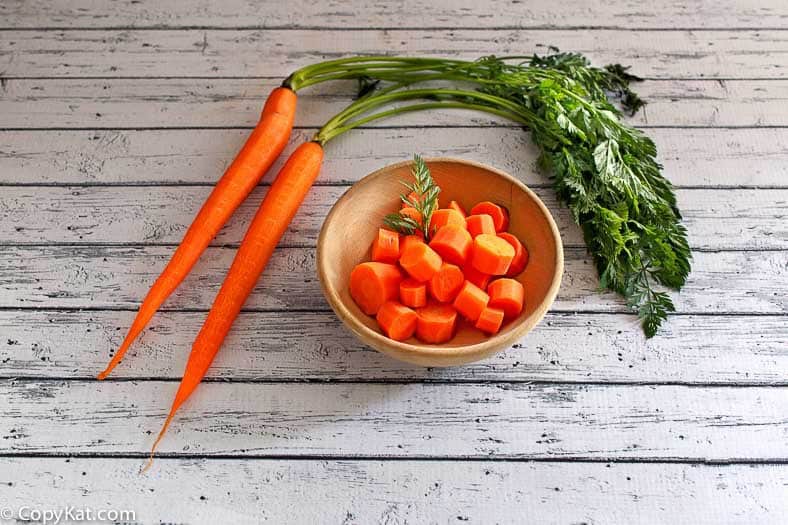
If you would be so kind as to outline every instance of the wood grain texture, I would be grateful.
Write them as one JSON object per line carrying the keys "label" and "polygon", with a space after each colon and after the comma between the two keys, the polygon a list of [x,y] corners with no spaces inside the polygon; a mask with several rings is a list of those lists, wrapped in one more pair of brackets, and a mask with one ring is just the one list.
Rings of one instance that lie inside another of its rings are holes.
{"label": "wood grain texture", "polygon": [[[12,79],[0,83],[0,128],[87,128],[254,127],[267,94],[280,83],[281,79],[167,79],[132,78],[72,79],[68,78]],[[767,80],[648,80],[633,86],[649,105],[627,121],[642,127],[668,126],[719,127],[788,126],[788,81],[781,79]],[[348,104],[356,90],[353,83],[340,82],[310,87],[300,93],[296,121],[298,126],[319,127]],[[369,127],[502,125],[511,127],[511,123],[480,113],[461,110],[445,110],[426,113],[412,113],[373,123]]]}
{"label": "wood grain texture", "polygon": [[[135,309],[170,256],[173,248],[153,246],[61,246],[0,247],[0,308],[94,308]],[[678,313],[722,313],[783,314],[788,313],[788,251],[739,251],[735,252],[695,252],[693,263],[693,271],[681,293],[674,296]],[[315,273],[314,248],[285,248],[276,251],[258,285],[245,304],[248,310],[327,310]],[[567,249],[565,255],[565,271],[560,292],[552,310],[567,312],[583,311],[626,312],[624,304],[615,294],[599,292],[596,272],[584,249]],[[209,248],[181,286],[165,304],[166,309],[208,309],[235,254],[234,248]]]}
{"label": "wood grain texture", "polygon": [[[33,508],[63,508],[76,503],[94,509],[133,509],[137,523],[191,523],[197,514],[207,522],[260,523],[419,523],[427,516],[436,522],[504,523],[526,516],[529,523],[619,523],[637,520],[666,523],[727,524],[779,523],[788,511],[788,501],[784,496],[788,470],[784,465],[711,465],[570,463],[370,461],[330,460],[323,461],[158,459],[152,472],[139,476],[140,459],[21,459],[7,458],[0,460],[6,483],[0,484],[0,498]],[[712,500],[715,505],[698,505]]]}
{"label": "wood grain texture", "polygon": [[[3,187],[0,196],[0,217],[8,227],[0,231],[0,244],[74,243],[79,244],[112,243],[177,244],[211,190],[211,186],[195,187],[92,187]],[[788,249],[788,189],[736,190],[734,200],[729,190],[685,189],[676,192],[692,248],[706,249]],[[281,242],[282,246],[314,246],[324,218],[338,198],[348,189],[343,186],[319,186],[311,189]],[[238,244],[242,238],[267,189],[263,186],[252,193],[217,236],[214,245]],[[580,228],[574,223],[567,208],[558,203],[551,187],[533,189],[547,206],[558,224],[565,247],[585,247]],[[360,178],[368,173],[356,169],[351,160],[343,165],[335,164],[328,178]],[[520,177],[530,166],[512,173],[521,179],[541,176],[536,173]],[[263,180],[270,182],[273,173]]]}
{"label": "wood grain texture", "polygon": [[689,5],[671,2],[646,4],[633,0],[627,0],[613,4],[598,0],[583,2],[581,6],[570,0],[547,2],[511,2],[503,0],[493,0],[481,3],[470,0],[441,0],[425,3],[410,0],[389,4],[368,1],[356,1],[351,4],[335,0],[315,4],[299,0],[284,3],[247,0],[228,0],[220,6],[206,0],[191,0],[165,4],[152,0],[126,0],[112,3],[81,0],[65,3],[40,0],[6,0],[0,7],[3,28],[138,27],[187,27],[198,26],[221,27],[319,27],[343,29],[365,27],[376,27],[491,28],[509,27],[524,28],[590,26],[636,28],[741,28],[786,27],[787,9],[779,0],[760,1],[756,4],[744,0],[696,1]]}
{"label": "wood grain texture", "polygon": [[[208,373],[208,378],[237,381],[361,380],[366,381],[409,380],[438,381],[677,382],[695,384],[788,384],[788,355],[785,351],[785,316],[672,316],[655,339],[646,340],[633,314],[574,314],[552,313],[518,344],[493,358],[467,366],[444,369],[426,369],[397,362],[367,348],[349,333],[331,312],[242,312],[229,336]],[[106,311],[0,310],[0,377],[88,378],[103,368],[135,315],[129,311]],[[112,376],[120,378],[180,378],[191,344],[205,317],[205,312],[160,312]]]}
{"label": "wood grain texture", "polygon": [[[0,133],[0,184],[78,184],[97,185],[214,184],[243,143],[249,131],[230,129],[172,129],[168,130],[43,130]],[[528,185],[546,185],[549,179],[534,165],[538,152],[527,134],[508,128],[426,128],[362,129],[330,145],[318,183],[340,184],[351,183],[361,175],[409,157],[417,150],[427,157],[450,156],[486,163],[515,174]],[[665,175],[678,187],[788,187],[788,129],[653,129],[647,131],[657,144]],[[298,143],[309,138],[315,130],[296,130],[282,158],[286,158]],[[272,169],[274,174],[284,162],[280,159]]]}
{"label": "wood grain texture", "polygon": [[[183,407],[158,449],[160,453],[256,455],[311,455],[352,457],[541,458],[684,458],[694,461],[740,461],[755,459],[788,460],[788,387],[722,387],[570,385],[383,384],[355,383],[316,384],[204,383]],[[13,381],[0,382],[0,393],[12,409],[0,414],[0,453],[97,453],[146,454],[178,388],[177,382]]]}
{"label": "wood grain texture", "polygon": [[0,77],[221,77],[256,77],[283,78],[297,68],[313,62],[353,54],[396,54],[444,56],[472,59],[488,55],[526,55],[547,49],[550,45],[584,54],[597,64],[618,62],[632,66],[639,75],[657,78],[781,78],[785,76],[788,34],[777,30],[732,31],[702,31],[670,30],[651,32],[620,30],[583,30],[561,29],[539,31],[505,30],[477,30],[471,31],[398,29],[346,31],[306,29],[302,30],[142,30],[126,29],[101,31],[68,30],[48,31],[3,31],[0,35]]}

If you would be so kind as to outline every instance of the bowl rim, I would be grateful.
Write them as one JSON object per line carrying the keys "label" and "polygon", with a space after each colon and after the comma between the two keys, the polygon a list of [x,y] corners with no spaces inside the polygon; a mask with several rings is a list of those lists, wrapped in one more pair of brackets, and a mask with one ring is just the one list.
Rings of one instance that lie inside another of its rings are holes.
{"label": "bowl rim", "polygon": [[434,357],[460,357],[474,355],[489,355],[494,353],[504,345],[509,346],[522,337],[543,319],[556,297],[562,280],[564,261],[563,245],[559,230],[548,208],[534,192],[518,179],[499,169],[476,161],[449,157],[424,157],[426,164],[442,162],[463,164],[489,171],[515,185],[527,194],[537,205],[547,220],[555,242],[556,270],[544,299],[533,313],[520,321],[507,332],[495,335],[477,343],[459,346],[415,344],[393,340],[361,323],[339,298],[339,293],[328,284],[329,279],[321,262],[323,258],[324,237],[327,233],[327,227],[342,202],[347,199],[353,189],[372,183],[392,170],[411,165],[413,160],[402,161],[382,167],[366,175],[349,187],[333,205],[323,222],[317,243],[316,263],[318,276],[324,297],[345,326],[367,345],[384,353],[387,347],[415,356]]}

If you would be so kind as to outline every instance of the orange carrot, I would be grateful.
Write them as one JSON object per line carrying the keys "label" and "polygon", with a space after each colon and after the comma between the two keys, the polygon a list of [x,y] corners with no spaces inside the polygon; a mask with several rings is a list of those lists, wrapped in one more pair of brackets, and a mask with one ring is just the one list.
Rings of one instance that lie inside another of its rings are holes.
{"label": "orange carrot", "polygon": [[391,263],[396,263],[399,257],[400,248],[399,245],[399,233],[379,227],[378,234],[372,244],[371,257],[373,261]]}
{"label": "orange carrot", "polygon": [[463,225],[449,224],[439,229],[434,235],[429,244],[445,261],[462,266],[467,260],[473,244],[473,240],[469,232],[465,229],[463,220]]}
{"label": "orange carrot", "polygon": [[417,322],[417,315],[415,311],[395,301],[387,301],[382,305],[377,314],[376,318],[380,327],[389,338],[399,341],[403,341],[411,337],[415,331]]}
{"label": "orange carrot", "polygon": [[496,280],[489,284],[487,290],[490,296],[490,300],[489,305],[494,308],[498,308],[502,310],[507,318],[513,318],[518,316],[522,310],[524,302],[524,290],[523,286],[519,281],[509,278],[502,278]]}
{"label": "orange carrot", "polygon": [[471,215],[466,218],[466,227],[473,238],[481,234],[496,234],[494,222],[491,216],[486,214],[482,214],[480,215]]}
{"label": "orange carrot", "polygon": [[455,309],[470,321],[475,322],[479,317],[481,313],[488,304],[489,298],[487,293],[470,282],[466,280],[455,299],[453,305]]}
{"label": "orange carrot", "polygon": [[467,214],[462,206],[456,201],[453,200],[449,202],[448,208],[453,209],[459,212],[463,217],[463,218],[467,217]]}
{"label": "orange carrot", "polygon": [[[418,195],[415,191],[411,191],[407,196],[407,199],[411,202],[418,202]],[[401,201],[401,208],[409,207],[411,206],[403,201]]]}
{"label": "orange carrot", "polygon": [[505,275],[509,268],[512,260],[515,254],[514,248],[505,240],[493,234],[481,234],[474,239],[474,243],[471,255],[471,263],[475,269],[481,272],[493,275]]}
{"label": "orange carrot", "polygon": [[128,349],[163,303],[186,277],[205,249],[234,212],[260,180],[283,150],[288,141],[292,129],[296,105],[296,95],[291,89],[281,87],[273,90],[266,101],[259,122],[232,163],[218,182],[193,221],[170,260],[145,297],[133,322],[124,340],[105,370],[98,375],[98,379],[103,380],[122,359]]}
{"label": "orange carrot", "polygon": [[320,171],[323,155],[323,148],[315,142],[308,142],[298,147],[281,169],[262,202],[243,239],[231,266],[202,327],[193,344],[183,377],[169,413],[151,451],[151,462],[156,449],[178,409],[195,390],[204,376],[247,298],[253,289],[278,243]]}
{"label": "orange carrot", "polygon": [[477,203],[471,210],[471,215],[486,214],[490,215],[493,219],[496,232],[505,232],[508,228],[509,220],[508,211],[503,207],[488,201]]}
{"label": "orange carrot", "polygon": [[423,243],[409,242],[402,252],[399,262],[403,269],[412,277],[418,281],[425,282],[429,280],[440,269],[442,262],[441,257],[431,248],[427,244]]}
{"label": "orange carrot", "polygon": [[477,286],[485,291],[492,277],[491,275],[479,271],[474,268],[471,263],[466,263],[463,267],[463,272],[465,276],[465,279],[469,281]]}
{"label": "orange carrot", "polygon": [[451,209],[438,209],[433,212],[430,223],[429,231],[431,236],[445,226],[450,225],[456,225],[465,228],[465,219],[458,211]]}
{"label": "orange carrot", "polygon": [[516,251],[506,275],[512,277],[519,275],[524,270],[527,265],[529,257],[528,252],[517,237],[507,232],[503,232],[497,235],[508,242]]}
{"label": "orange carrot", "polygon": [[500,329],[504,318],[504,311],[500,309],[487,306],[481,313],[475,324],[476,328],[490,335],[497,333]]}
{"label": "orange carrot", "polygon": [[453,264],[443,263],[439,271],[435,273],[429,282],[429,289],[431,296],[439,302],[448,303],[453,301],[465,281],[463,273],[459,267]]}
{"label": "orange carrot", "polygon": [[405,305],[411,308],[418,308],[426,305],[427,301],[427,285],[411,278],[407,278],[400,283],[399,292],[400,301]]}
{"label": "orange carrot", "polygon": [[457,317],[457,313],[451,305],[445,304],[431,303],[426,306],[417,310],[417,314],[416,337],[423,342],[431,344],[440,344],[448,341],[453,337]]}
{"label": "orange carrot", "polygon": [[403,278],[402,273],[396,265],[379,262],[366,262],[357,265],[350,274],[350,292],[351,296],[362,311],[368,315],[375,315],[384,302],[394,299],[398,296],[400,282]]}
{"label": "orange carrot", "polygon": [[400,243],[400,257],[402,254],[409,244],[416,243],[424,244],[423,234],[421,230],[417,230],[417,232],[413,234],[404,236]]}
{"label": "orange carrot", "polygon": [[419,226],[423,226],[423,222],[421,214],[416,208],[406,206],[401,209],[399,213],[404,216],[409,217],[415,221]]}

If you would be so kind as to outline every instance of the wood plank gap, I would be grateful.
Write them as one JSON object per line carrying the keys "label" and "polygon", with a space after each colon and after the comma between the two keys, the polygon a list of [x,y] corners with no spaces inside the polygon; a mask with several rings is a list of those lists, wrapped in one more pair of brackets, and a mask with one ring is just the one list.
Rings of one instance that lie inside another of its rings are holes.
{"label": "wood plank gap", "polygon": [[[156,454],[156,460],[180,460],[184,459],[205,460],[231,460],[286,461],[364,461],[411,462],[415,461],[434,462],[471,462],[494,463],[570,463],[619,464],[678,464],[711,466],[756,465],[788,465],[788,459],[778,458],[762,458],[719,460],[711,460],[703,458],[682,457],[668,458],[632,457],[625,458],[575,456],[549,457],[532,457],[526,458],[505,455],[495,456],[429,456],[423,455],[401,456],[349,455],[311,455],[253,454],[245,455],[223,454],[198,454],[161,452]],[[82,459],[138,459],[145,460],[149,458],[149,453],[122,452],[100,453],[18,452],[20,453],[0,453],[0,458],[7,459],[28,458],[32,459],[45,458]]]}
{"label": "wood plank gap", "polygon": [[[253,384],[311,384],[328,385],[332,384],[407,385],[415,384],[446,385],[507,386],[512,387],[536,385],[541,386],[559,386],[563,385],[580,386],[629,387],[653,386],[660,387],[712,388],[788,388],[788,381],[735,383],[712,381],[612,381],[552,380],[472,379],[468,378],[442,379],[421,378],[417,379],[374,379],[352,378],[321,379],[317,378],[284,378],[280,379],[262,378],[241,378],[203,378],[202,383]],[[23,377],[11,376],[0,376],[0,382],[25,383],[59,382],[78,383],[93,383],[98,380],[93,376],[27,376]],[[144,377],[128,376],[126,377],[109,377],[101,382],[106,383],[125,383],[129,382],[160,383],[179,383],[180,379],[176,377]]]}

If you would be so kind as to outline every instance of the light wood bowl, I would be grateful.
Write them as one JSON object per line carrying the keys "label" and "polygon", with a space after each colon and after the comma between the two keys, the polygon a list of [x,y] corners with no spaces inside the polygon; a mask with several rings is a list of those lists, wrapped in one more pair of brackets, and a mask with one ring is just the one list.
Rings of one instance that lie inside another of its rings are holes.
{"label": "light wood bowl", "polygon": [[385,167],[365,177],[350,188],[334,205],[324,223],[318,240],[317,269],[323,292],[328,302],[342,322],[365,344],[396,359],[424,366],[453,366],[480,360],[509,347],[532,329],[543,317],[554,300],[559,289],[563,268],[563,249],[558,229],[548,210],[539,198],[520,181],[496,169],[469,161],[446,158],[433,158],[426,161],[437,184],[441,187],[440,202],[458,201],[466,210],[479,201],[491,201],[506,207],[510,215],[510,231],[520,239],[528,250],[530,257],[525,271],[517,278],[525,287],[525,308],[518,318],[507,322],[498,334],[489,338],[465,322],[458,323],[458,332],[450,342],[438,345],[424,344],[413,338],[404,342],[393,341],[381,333],[374,318],[362,313],[349,294],[349,275],[356,264],[370,260],[370,246],[385,215],[399,209],[399,194],[404,191],[400,181],[413,180],[410,173],[412,162],[408,161]]}

